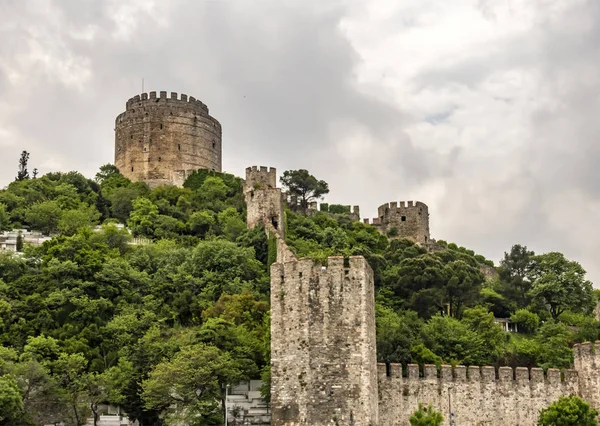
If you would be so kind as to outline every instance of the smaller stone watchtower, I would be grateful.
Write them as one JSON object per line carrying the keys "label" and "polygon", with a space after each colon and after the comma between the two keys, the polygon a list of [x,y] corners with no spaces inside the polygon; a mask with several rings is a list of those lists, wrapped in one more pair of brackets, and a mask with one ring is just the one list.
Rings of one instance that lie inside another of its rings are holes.
{"label": "smaller stone watchtower", "polygon": [[268,219],[273,226],[283,238],[284,234],[283,217],[284,219],[283,206],[283,196],[280,188],[276,188],[276,168],[271,168],[254,166],[246,168],[246,177],[244,187],[244,193],[247,206],[247,223],[249,228],[252,228]]}
{"label": "smaller stone watchtower", "polygon": [[[419,201],[401,201],[399,202],[392,202],[381,205],[378,209],[378,217],[373,219],[371,223],[376,226],[383,233],[393,238],[406,238],[422,245],[430,243],[429,216],[427,205]],[[364,223],[368,224],[369,220],[365,218]]]}

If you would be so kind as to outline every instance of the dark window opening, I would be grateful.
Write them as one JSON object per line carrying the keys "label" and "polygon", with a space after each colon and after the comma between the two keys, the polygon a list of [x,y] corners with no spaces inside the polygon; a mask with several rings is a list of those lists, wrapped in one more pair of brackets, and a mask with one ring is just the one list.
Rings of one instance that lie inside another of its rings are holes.
{"label": "dark window opening", "polygon": [[272,217],[271,220],[272,225],[276,228],[274,229],[278,229],[278,222],[276,217]]}
{"label": "dark window opening", "polygon": [[181,146],[182,145],[178,144],[178,151],[181,151]]}
{"label": "dark window opening", "polygon": [[131,135],[130,138],[133,139],[133,135]]}
{"label": "dark window opening", "polygon": [[299,278],[302,278],[302,272],[299,272]]}
{"label": "dark window opening", "polygon": [[150,113],[146,112],[145,115],[148,116],[149,114]]}
{"label": "dark window opening", "polygon": [[251,191],[250,195],[252,200],[254,197],[254,191]]}
{"label": "dark window opening", "polygon": [[427,242],[427,236],[425,236],[424,240],[425,238],[425,242]]}
{"label": "dark window opening", "polygon": [[146,149],[148,148],[144,147],[144,151],[148,150]]}
{"label": "dark window opening", "polygon": [[214,149],[216,145],[215,142],[212,142],[212,145],[213,149]]}
{"label": "dark window opening", "polygon": [[160,124],[160,129],[163,129],[163,124]]}
{"label": "dark window opening", "polygon": [[406,221],[406,216],[401,216],[401,220],[402,222]]}
{"label": "dark window opening", "polygon": [[134,171],[134,167],[132,165],[131,169],[132,173]]}
{"label": "dark window opening", "polygon": [[158,161],[160,162],[161,161],[161,157],[158,157]]}

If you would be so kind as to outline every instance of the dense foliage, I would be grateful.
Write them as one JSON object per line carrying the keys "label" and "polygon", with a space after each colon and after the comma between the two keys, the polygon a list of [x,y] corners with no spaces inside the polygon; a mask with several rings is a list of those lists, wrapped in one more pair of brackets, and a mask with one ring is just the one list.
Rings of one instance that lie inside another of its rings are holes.
{"label": "dense foliage", "polygon": [[[63,421],[70,426],[98,413],[101,403],[118,404],[142,425],[169,424],[209,425],[222,423],[225,387],[241,380],[269,376],[269,244],[262,229],[247,230],[241,180],[231,175],[199,170],[181,187],[148,188],[144,183],[132,183],[108,164],[91,181],[78,173],[51,173],[35,179],[24,177],[0,192],[0,230],[26,227],[54,237],[37,248],[21,243],[22,253],[0,253],[0,425]],[[428,251],[408,240],[389,240],[370,225],[354,221],[343,208],[318,212],[299,209],[286,211],[287,241],[298,256],[309,256],[324,264],[330,255],[364,255],[375,273],[378,358],[383,362],[450,363],[568,367],[572,361],[571,343],[598,339],[599,323],[590,315],[596,299],[580,265],[555,252],[538,255],[518,245],[505,254],[495,277],[489,278],[493,263],[465,248],[439,241],[435,251]],[[504,333],[493,317],[511,318],[523,333]]]}

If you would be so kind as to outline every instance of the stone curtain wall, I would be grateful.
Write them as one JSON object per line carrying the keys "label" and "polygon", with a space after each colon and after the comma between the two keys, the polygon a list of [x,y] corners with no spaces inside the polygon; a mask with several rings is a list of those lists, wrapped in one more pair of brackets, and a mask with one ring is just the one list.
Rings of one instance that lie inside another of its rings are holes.
{"label": "stone curtain wall", "polygon": [[309,426],[336,425],[377,426],[377,379],[375,345],[374,292],[372,271],[364,257],[356,256],[348,259],[341,257],[329,257],[327,267],[323,267],[308,259],[293,260],[285,263],[276,263],[271,266],[271,335],[272,395],[271,403],[273,424],[280,426],[304,425]]}
{"label": "stone curtain wall", "polygon": [[210,116],[207,106],[193,97],[172,92],[168,98],[167,92],[163,91],[157,96],[157,92],[144,93],[127,100],[126,110],[116,118],[115,129],[115,164],[124,176],[134,181],[146,181],[151,187],[163,184],[182,185],[186,177],[193,171],[204,168],[221,172],[222,163],[221,126],[217,120]]}
{"label": "stone curtain wall", "polygon": [[541,409],[545,408],[561,396],[579,393],[579,373],[574,370],[568,370],[563,373],[556,369],[549,369],[545,377],[542,369],[534,368],[530,370],[520,367],[514,370],[510,367],[501,367],[497,370],[493,367],[471,367],[442,365],[439,373],[435,365],[425,365],[423,377],[419,377],[419,365],[407,365],[407,377],[402,377],[402,366],[398,364],[391,364],[388,372],[385,364],[378,364],[379,376],[379,408],[380,426],[409,426],[409,417],[418,407],[418,403],[430,404],[443,413],[445,420],[444,425],[449,425],[449,410],[450,404],[454,415],[455,425],[466,426],[535,426]]}

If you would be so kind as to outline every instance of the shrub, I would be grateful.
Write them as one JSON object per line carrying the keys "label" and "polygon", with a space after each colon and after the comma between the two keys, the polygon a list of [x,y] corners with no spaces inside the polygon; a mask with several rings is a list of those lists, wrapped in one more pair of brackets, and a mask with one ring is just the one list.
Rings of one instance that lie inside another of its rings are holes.
{"label": "shrub", "polygon": [[588,403],[576,395],[561,397],[555,402],[545,409],[541,410],[538,422],[538,426],[597,426],[597,420],[598,412],[590,407]]}
{"label": "shrub", "polygon": [[421,403],[419,403],[419,408],[413,414],[409,419],[411,426],[440,426],[444,420],[441,412],[437,411],[430,405],[425,409]]}
{"label": "shrub", "polygon": [[515,313],[511,315],[511,320],[517,324],[519,331],[530,333],[534,332],[538,329],[540,320],[538,315],[526,309],[518,309]]}

